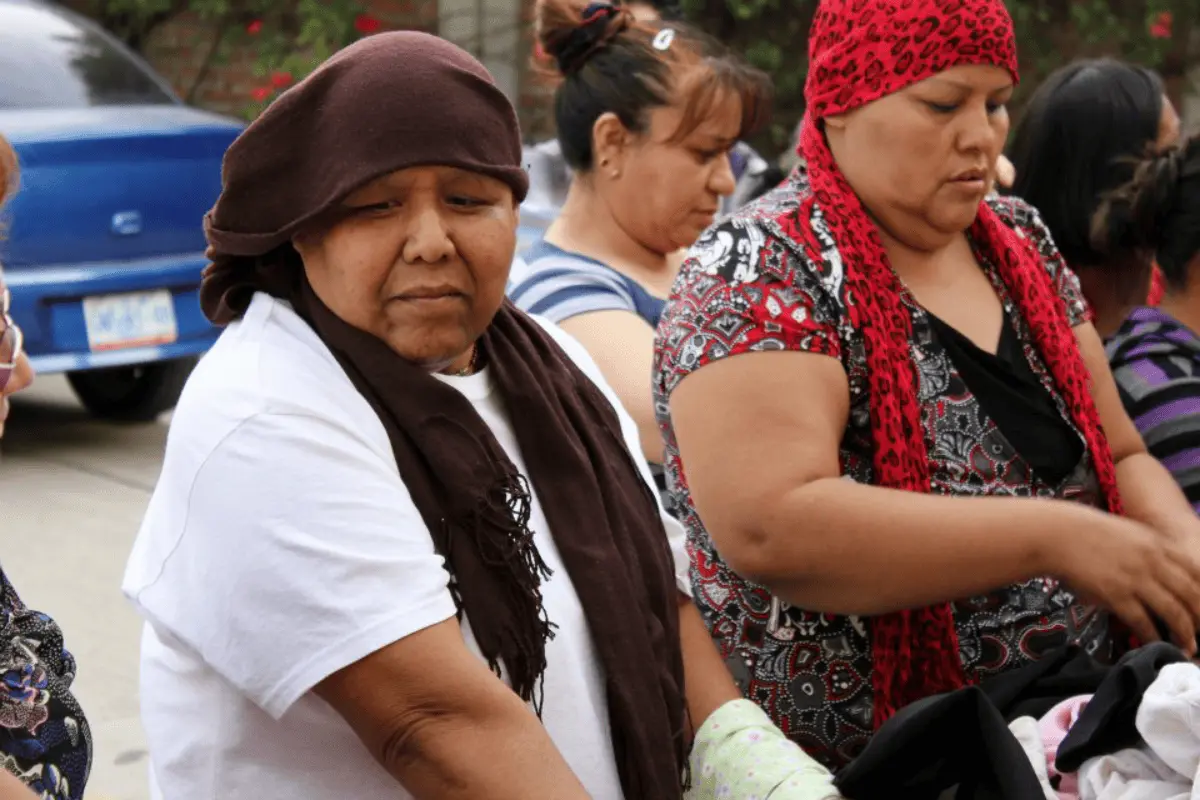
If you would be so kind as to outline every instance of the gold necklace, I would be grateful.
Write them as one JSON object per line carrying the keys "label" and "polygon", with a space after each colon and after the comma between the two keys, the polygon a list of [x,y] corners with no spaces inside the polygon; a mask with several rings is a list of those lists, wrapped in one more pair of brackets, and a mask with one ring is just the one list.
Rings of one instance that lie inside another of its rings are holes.
{"label": "gold necklace", "polygon": [[471,355],[467,365],[463,368],[453,373],[454,377],[465,377],[471,375],[475,372],[478,354],[478,346],[473,344]]}

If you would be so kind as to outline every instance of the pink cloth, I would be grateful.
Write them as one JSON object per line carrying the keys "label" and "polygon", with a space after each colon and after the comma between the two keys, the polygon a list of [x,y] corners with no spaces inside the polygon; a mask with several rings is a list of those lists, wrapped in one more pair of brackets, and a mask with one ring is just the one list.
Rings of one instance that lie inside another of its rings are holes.
{"label": "pink cloth", "polygon": [[1054,765],[1058,749],[1068,732],[1078,719],[1080,714],[1093,695],[1083,695],[1066,700],[1056,706],[1040,720],[1039,727],[1046,755],[1048,771],[1052,784],[1058,775],[1057,792],[1060,800],[1076,800],[1079,796],[1079,786],[1078,775],[1074,773],[1060,775]]}

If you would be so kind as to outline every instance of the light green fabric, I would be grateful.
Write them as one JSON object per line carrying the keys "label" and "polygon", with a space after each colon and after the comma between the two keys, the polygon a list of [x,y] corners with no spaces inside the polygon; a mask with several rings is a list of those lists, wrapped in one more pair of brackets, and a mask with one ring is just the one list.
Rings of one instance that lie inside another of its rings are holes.
{"label": "light green fabric", "polygon": [[697,734],[690,759],[692,785],[685,800],[834,800],[842,797],[834,787],[832,774],[784,736],[760,707],[748,700],[742,699],[726,703],[704,722]]}

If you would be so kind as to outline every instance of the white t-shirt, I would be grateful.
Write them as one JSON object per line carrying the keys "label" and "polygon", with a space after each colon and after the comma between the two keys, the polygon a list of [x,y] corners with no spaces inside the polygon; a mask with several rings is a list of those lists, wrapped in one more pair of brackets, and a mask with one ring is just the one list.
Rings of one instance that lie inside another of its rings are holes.
{"label": "white t-shirt", "polygon": [[[372,757],[342,718],[310,690],[323,679],[378,649],[455,615],[446,570],[398,472],[383,424],[315,334],[287,305],[261,294],[255,297],[243,321],[229,327],[191,377],[171,424],[163,470],[129,561],[123,589],[147,620],[143,638],[141,700],[156,796],[174,800],[326,800],[346,797],[399,800],[411,797]],[[576,592],[564,568],[535,494],[530,524],[538,550],[554,574],[543,586],[546,611],[559,630],[548,646],[543,723],[562,755],[595,800],[622,800],[611,743],[603,676]],[[526,471],[513,433],[485,370],[475,376],[443,379],[469,399],[517,468]],[[637,431],[581,345],[549,323],[540,321],[617,408],[630,452],[641,454]],[[663,515],[676,557],[678,584],[687,591],[687,565],[681,526]],[[465,644],[479,654],[466,623]]]}

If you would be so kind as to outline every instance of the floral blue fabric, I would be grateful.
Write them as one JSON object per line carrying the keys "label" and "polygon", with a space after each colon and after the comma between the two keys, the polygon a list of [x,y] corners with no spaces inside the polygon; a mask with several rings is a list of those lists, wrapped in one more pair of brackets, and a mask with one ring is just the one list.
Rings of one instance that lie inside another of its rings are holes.
{"label": "floral blue fabric", "polygon": [[61,629],[49,616],[27,608],[4,572],[0,568],[0,766],[19,778],[44,800],[77,800],[82,797],[91,767],[92,743],[90,728],[71,690],[76,670],[74,657],[65,649]]}

